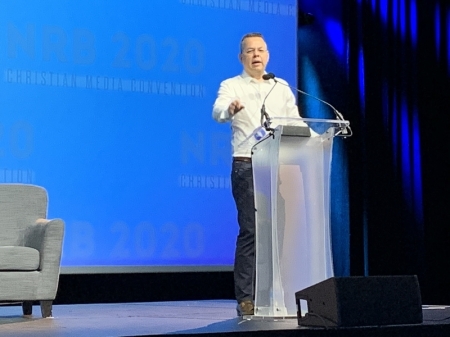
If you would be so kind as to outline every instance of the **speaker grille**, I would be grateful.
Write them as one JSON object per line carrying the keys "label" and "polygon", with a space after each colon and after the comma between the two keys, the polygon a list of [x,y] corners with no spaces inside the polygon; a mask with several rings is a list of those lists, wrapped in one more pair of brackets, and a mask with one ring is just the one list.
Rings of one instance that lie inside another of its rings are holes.
{"label": "speaker grille", "polygon": [[[298,312],[298,324],[309,326],[369,326],[411,324],[419,324],[423,321],[421,300],[419,284],[416,276],[371,276],[367,277],[334,277],[295,293]],[[300,300],[307,300],[308,313],[301,315]]]}

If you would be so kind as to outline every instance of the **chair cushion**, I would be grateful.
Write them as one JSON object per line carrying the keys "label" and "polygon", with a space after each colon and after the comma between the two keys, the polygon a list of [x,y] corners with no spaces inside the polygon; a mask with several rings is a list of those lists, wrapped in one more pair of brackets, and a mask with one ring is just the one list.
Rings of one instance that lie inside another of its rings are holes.
{"label": "chair cushion", "polygon": [[38,270],[39,266],[40,259],[39,255],[39,251],[33,248],[20,246],[0,246],[0,271],[31,271]]}

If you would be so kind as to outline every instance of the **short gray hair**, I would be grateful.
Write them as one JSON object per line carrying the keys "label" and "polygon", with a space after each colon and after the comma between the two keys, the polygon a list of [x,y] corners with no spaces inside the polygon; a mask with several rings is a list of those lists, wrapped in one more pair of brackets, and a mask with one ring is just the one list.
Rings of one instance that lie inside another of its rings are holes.
{"label": "short gray hair", "polygon": [[253,33],[248,33],[243,36],[240,42],[240,51],[242,54],[243,48],[243,44],[245,39],[253,37],[259,37],[263,39],[264,41],[264,38],[262,34],[258,32],[251,32]]}

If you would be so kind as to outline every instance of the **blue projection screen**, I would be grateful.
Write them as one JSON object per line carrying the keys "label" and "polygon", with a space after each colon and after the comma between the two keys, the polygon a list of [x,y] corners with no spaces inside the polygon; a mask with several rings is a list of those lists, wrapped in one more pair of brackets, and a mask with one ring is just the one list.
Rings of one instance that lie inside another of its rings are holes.
{"label": "blue projection screen", "polygon": [[212,106],[221,81],[243,71],[238,59],[240,38],[247,32],[260,32],[265,35],[271,55],[268,70],[296,85],[297,6],[295,0],[276,1],[212,0],[105,0],[73,1],[65,0],[43,1],[14,0],[0,2],[0,64],[2,75],[0,94],[0,183],[28,183],[45,187],[49,195],[48,218],[62,218],[66,224],[61,273],[135,272],[231,270],[238,227],[230,185],[231,154],[229,124],[217,124],[211,117]]}

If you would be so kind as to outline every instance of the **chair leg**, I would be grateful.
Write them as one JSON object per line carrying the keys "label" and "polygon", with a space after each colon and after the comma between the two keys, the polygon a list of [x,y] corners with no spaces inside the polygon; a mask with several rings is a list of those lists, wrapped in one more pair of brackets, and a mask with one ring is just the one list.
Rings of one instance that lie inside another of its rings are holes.
{"label": "chair leg", "polygon": [[42,316],[43,318],[52,317],[52,301],[50,300],[46,300],[48,301],[40,301],[40,304]]}
{"label": "chair leg", "polygon": [[21,303],[23,304],[22,305],[23,315],[32,315],[32,306],[33,302],[31,301],[25,301]]}

